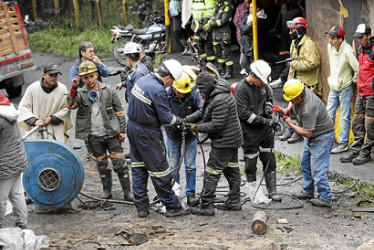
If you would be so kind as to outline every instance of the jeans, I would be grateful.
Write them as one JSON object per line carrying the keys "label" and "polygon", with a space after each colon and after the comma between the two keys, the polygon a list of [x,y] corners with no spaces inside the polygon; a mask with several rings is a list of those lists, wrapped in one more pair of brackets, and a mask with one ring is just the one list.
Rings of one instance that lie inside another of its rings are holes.
{"label": "jeans", "polygon": [[[186,184],[185,191],[186,196],[191,196],[195,195],[196,185],[196,166],[197,144],[197,140],[196,138],[186,141],[185,147],[184,160],[186,180]],[[169,165],[171,173],[172,178],[175,178],[176,182],[180,184],[180,178],[179,173],[176,172],[178,167],[180,163],[181,151],[181,142],[177,140],[174,140],[170,138],[167,138],[167,146],[169,161]]]}
{"label": "jeans", "polygon": [[320,199],[326,201],[331,201],[332,197],[330,186],[328,180],[327,172],[329,167],[330,153],[334,143],[334,138],[335,132],[334,130],[316,137],[312,139],[304,138],[303,152],[301,162],[301,167],[303,174],[303,183],[302,192],[306,194],[314,194],[314,182],[316,182],[319,195]]}
{"label": "jeans", "polygon": [[351,102],[353,94],[353,89],[351,85],[339,92],[335,91],[331,89],[328,97],[327,110],[331,118],[335,121],[335,117],[337,109],[340,104],[341,108],[341,127],[339,135],[339,141],[337,142],[348,145],[349,134],[351,119]]}

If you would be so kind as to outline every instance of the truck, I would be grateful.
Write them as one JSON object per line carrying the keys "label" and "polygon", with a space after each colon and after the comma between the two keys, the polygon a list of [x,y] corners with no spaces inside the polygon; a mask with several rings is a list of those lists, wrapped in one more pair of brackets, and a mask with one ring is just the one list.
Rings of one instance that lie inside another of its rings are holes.
{"label": "truck", "polygon": [[32,59],[32,53],[28,41],[26,31],[24,26],[19,8],[18,3],[14,2],[3,2],[0,0],[0,89],[5,89],[9,97],[17,97],[21,95],[22,91],[22,86],[24,83],[24,73],[36,69],[36,68]]}

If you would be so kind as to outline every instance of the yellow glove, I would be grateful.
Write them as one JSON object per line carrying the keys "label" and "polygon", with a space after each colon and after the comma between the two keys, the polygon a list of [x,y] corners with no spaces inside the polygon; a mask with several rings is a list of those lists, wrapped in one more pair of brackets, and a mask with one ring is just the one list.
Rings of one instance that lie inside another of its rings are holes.
{"label": "yellow glove", "polygon": [[203,30],[206,31],[210,30],[211,29],[211,25],[209,21],[208,24],[207,22],[204,26],[203,24]]}

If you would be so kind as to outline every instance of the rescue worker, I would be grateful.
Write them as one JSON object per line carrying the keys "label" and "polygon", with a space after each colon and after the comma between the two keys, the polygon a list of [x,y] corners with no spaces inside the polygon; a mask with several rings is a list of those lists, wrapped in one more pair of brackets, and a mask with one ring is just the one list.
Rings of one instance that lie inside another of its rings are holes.
{"label": "rescue worker", "polygon": [[250,65],[251,73],[237,84],[234,93],[237,105],[238,113],[243,133],[244,140],[243,149],[245,164],[245,170],[248,188],[256,180],[257,164],[258,155],[262,163],[265,177],[265,181],[269,198],[275,201],[282,201],[278,195],[273,195],[276,191],[276,164],[274,144],[275,130],[278,124],[272,120],[273,106],[272,90],[268,84],[271,71],[270,67],[264,60],[257,60]]}
{"label": "rescue worker", "polygon": [[197,215],[211,216],[215,215],[214,206],[215,192],[222,173],[223,173],[229,184],[229,189],[228,198],[223,205],[216,207],[223,210],[233,210],[237,211],[242,209],[240,198],[240,184],[241,180],[239,167],[238,154],[238,149],[243,143],[243,137],[238,116],[234,97],[231,94],[231,90],[226,80],[222,78],[215,79],[212,75],[207,72],[202,72],[197,77],[196,84],[204,100],[204,104],[202,108],[185,118],[185,122],[194,123],[189,129],[193,132],[198,132],[207,133],[211,141],[211,149],[208,162],[204,174],[204,183],[201,198],[201,204],[197,207],[191,207],[191,213]]}
{"label": "rescue worker", "polygon": [[216,58],[219,64],[218,72],[225,72],[222,76],[226,79],[231,79],[233,72],[233,66],[234,62],[231,57],[231,31],[230,24],[232,20],[233,12],[233,7],[230,1],[226,0],[216,0],[215,10],[214,15],[203,27],[204,30],[208,30],[212,29],[213,39],[213,46]]}
{"label": "rescue worker", "polygon": [[79,85],[79,81],[74,79],[67,101],[67,107],[70,109],[77,109],[76,124],[76,138],[88,141],[90,147],[96,160],[96,165],[99,172],[103,188],[103,194],[102,198],[109,199],[112,197],[112,173],[108,165],[108,156],[113,164],[113,169],[117,174],[122,188],[124,192],[124,199],[128,201],[132,201],[132,197],[128,166],[125,161],[124,152],[121,144],[125,139],[126,120],[124,111],[120,100],[114,88],[110,85],[98,81],[98,70],[95,64],[91,61],[83,61],[78,68],[79,75],[85,84],[82,88],[78,89]]}
{"label": "rescue worker", "polygon": [[170,217],[189,214],[189,208],[184,208],[175,194],[172,190],[170,169],[166,157],[166,150],[162,132],[160,128],[163,124],[174,125],[182,125],[182,119],[172,114],[169,105],[165,88],[169,86],[182,75],[182,67],[180,63],[173,59],[165,60],[159,68],[157,73],[147,75],[138,80],[134,86],[132,92],[132,97],[130,100],[128,110],[128,121],[127,132],[130,144],[130,154],[133,168],[132,172],[134,199],[134,203],[139,217],[147,217],[149,214],[149,200],[147,188],[148,178],[150,176],[156,192],[161,201],[166,206],[166,211],[165,216]]}
{"label": "rescue worker", "polygon": [[[180,185],[180,178],[178,168],[181,164],[181,154],[183,154],[185,168],[186,182],[185,192],[187,199],[187,205],[190,206],[196,204],[197,200],[195,197],[196,183],[196,166],[197,144],[197,138],[187,129],[183,143],[182,138],[182,134],[181,130],[173,126],[165,126],[165,130],[167,135],[167,145],[170,169],[172,178],[175,178],[176,182]],[[179,80],[174,82],[171,88],[168,89],[168,99],[171,110],[174,115],[178,115],[180,117],[185,117],[191,114],[201,108],[203,104],[201,97],[198,91],[192,89],[190,76],[187,73],[183,72],[182,76]],[[184,151],[182,151],[182,144],[185,143],[184,147]]]}
{"label": "rescue worker", "polygon": [[193,19],[191,27],[194,32],[194,39],[197,44],[198,50],[198,55],[203,64],[205,64],[208,62],[214,62],[216,58],[215,53],[213,49],[213,45],[212,34],[211,30],[204,30],[203,27],[214,14],[215,0],[192,0],[192,15]]}
{"label": "rescue worker", "polygon": [[[292,41],[290,49],[290,56],[295,59],[290,64],[288,76],[288,79],[297,79],[306,84],[308,88],[312,90],[317,96],[322,97],[322,88],[320,66],[321,62],[319,53],[316,45],[306,33],[309,25],[306,19],[302,17],[295,17],[292,21],[288,21],[287,24],[290,30],[290,34]],[[286,129],[284,134],[279,139],[283,141],[287,140],[288,143],[293,143],[303,140],[302,136],[299,135],[288,129]],[[296,122],[298,122],[292,114],[291,118]]]}
{"label": "rescue worker", "polygon": [[[324,104],[304,83],[297,79],[290,79],[285,84],[283,88],[283,95],[284,99],[293,105],[283,110],[283,119],[293,130],[304,137],[303,151],[301,161],[301,168],[303,175],[302,193],[292,195],[299,199],[310,199],[312,205],[323,207],[332,207],[332,194],[328,179],[327,171],[329,167],[330,153],[334,143],[335,129],[334,123],[327,111]],[[292,109],[295,114],[300,125],[294,124],[289,115]],[[318,191],[318,198],[314,198],[315,183]]]}
{"label": "rescue worker", "polygon": [[122,80],[122,82],[116,85],[116,89],[120,89],[124,86],[126,88],[125,97],[126,102],[130,102],[129,101],[131,95],[131,91],[136,81],[140,78],[144,76],[149,74],[149,72],[147,68],[140,60],[141,49],[138,43],[130,42],[125,45],[124,50],[124,54],[128,63],[130,64],[131,68],[127,73],[127,77]]}

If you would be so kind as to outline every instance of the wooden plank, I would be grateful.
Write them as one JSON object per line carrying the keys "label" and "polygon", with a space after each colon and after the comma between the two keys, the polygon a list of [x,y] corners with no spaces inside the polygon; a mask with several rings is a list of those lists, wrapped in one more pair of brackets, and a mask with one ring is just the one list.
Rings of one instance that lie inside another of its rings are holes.
{"label": "wooden plank", "polygon": [[5,56],[13,53],[12,45],[8,45],[10,46],[4,46],[4,48],[0,47],[0,57],[3,56]]}
{"label": "wooden plank", "polygon": [[9,46],[7,45],[11,44],[11,42],[9,38],[8,40],[4,40],[0,41],[0,48],[4,47],[5,46]]}
{"label": "wooden plank", "polygon": [[0,35],[5,34],[9,32],[9,30],[6,26],[6,28],[0,29]]}
{"label": "wooden plank", "polygon": [[0,29],[2,27],[6,27],[7,25],[5,18],[4,20],[0,20]]}
{"label": "wooden plank", "polygon": [[[16,39],[13,33],[14,32],[10,32],[11,42],[12,40],[13,49],[16,55],[19,55],[20,51],[18,50],[17,43]],[[6,21],[8,25],[8,27],[12,27],[10,28],[14,30],[14,27],[12,26],[17,26],[17,25],[12,25],[11,22],[9,15],[6,15]],[[9,9],[8,10],[8,6],[4,6],[4,11],[7,13]],[[19,25],[18,25],[18,29],[19,29]]]}

